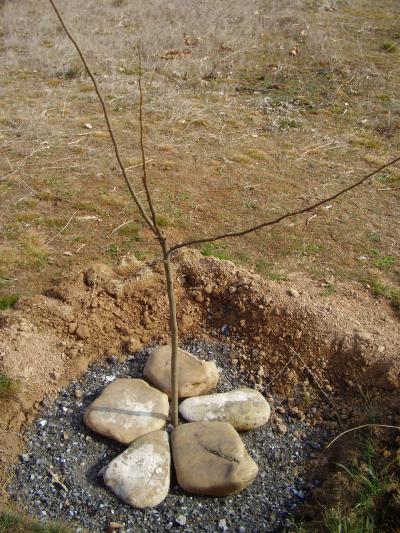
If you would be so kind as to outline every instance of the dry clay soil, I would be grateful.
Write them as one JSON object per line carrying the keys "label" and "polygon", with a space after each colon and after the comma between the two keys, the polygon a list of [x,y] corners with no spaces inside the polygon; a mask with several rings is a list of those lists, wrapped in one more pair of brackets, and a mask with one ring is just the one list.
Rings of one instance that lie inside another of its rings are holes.
{"label": "dry clay soil", "polygon": [[[186,251],[175,256],[176,287],[181,337],[212,338],[230,343],[232,363],[246,370],[254,379],[254,384],[265,393],[278,396],[299,405],[299,388],[308,379],[311,392],[326,401],[326,410],[317,410],[314,423],[333,419],[333,411],[342,421],[344,429],[363,421],[363,406],[358,400],[358,387],[367,388],[371,403],[378,406],[380,419],[389,424],[398,422],[400,415],[400,337],[397,318],[388,304],[374,299],[363,289],[354,290],[354,285],[342,284],[335,296],[322,299],[318,285],[299,274],[287,282],[272,282],[237,267],[232,262],[201,256],[197,251]],[[0,400],[0,472],[1,504],[9,504],[6,491],[10,468],[24,450],[23,429],[37,417],[43,398],[54,397],[61,388],[84,373],[90,363],[115,354],[120,358],[152,343],[165,343],[168,339],[168,310],[161,263],[145,263],[126,257],[118,268],[96,263],[85,271],[67,276],[43,294],[20,300],[15,308],[0,315],[0,371],[20,381],[21,389],[14,398]],[[339,432],[336,422],[327,422],[328,426]]]}

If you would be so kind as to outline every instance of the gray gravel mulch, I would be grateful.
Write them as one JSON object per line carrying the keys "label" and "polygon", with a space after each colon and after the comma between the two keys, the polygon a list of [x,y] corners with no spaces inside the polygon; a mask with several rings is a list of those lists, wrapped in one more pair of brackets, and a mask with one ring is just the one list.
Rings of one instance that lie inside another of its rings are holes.
{"label": "gray gravel mulch", "polygon": [[[177,485],[173,474],[170,493],[157,508],[141,510],[129,507],[116,498],[104,485],[98,472],[125,448],[94,433],[83,424],[82,415],[89,403],[94,400],[105,386],[116,378],[123,377],[141,378],[144,365],[151,348],[145,348],[121,363],[114,356],[105,364],[92,364],[81,381],[71,383],[54,401],[45,402],[37,422],[26,431],[27,451],[16,468],[8,491],[30,515],[43,519],[62,519],[76,523],[95,532],[106,531],[111,522],[124,523],[120,533],[173,531],[171,532],[279,532],[290,524],[290,516],[307,495],[316,480],[311,483],[304,478],[307,462],[315,454],[328,435],[322,427],[311,428],[305,423],[283,415],[288,431],[285,435],[280,434],[270,423],[259,429],[240,434],[248,451],[259,466],[259,473],[253,484],[243,492],[224,498],[201,497],[184,493]],[[214,360],[220,371],[219,393],[243,386],[255,387],[245,372],[231,364],[228,345],[190,341],[184,347],[190,352],[206,360]]]}

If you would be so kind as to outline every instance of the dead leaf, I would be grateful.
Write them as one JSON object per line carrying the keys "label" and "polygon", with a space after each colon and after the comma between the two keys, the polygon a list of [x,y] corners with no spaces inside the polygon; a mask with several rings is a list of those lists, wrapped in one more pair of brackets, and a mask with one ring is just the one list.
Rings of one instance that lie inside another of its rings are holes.
{"label": "dead leaf", "polygon": [[233,48],[222,43],[220,46],[220,51],[225,52],[233,52],[234,50]]}
{"label": "dead leaf", "polygon": [[174,49],[172,50],[168,50],[164,55],[160,56],[162,58],[160,59],[168,60],[172,60],[177,59],[184,58],[191,55],[191,51],[188,49],[184,49],[180,50],[178,49]]}
{"label": "dead leaf", "polygon": [[53,472],[50,467],[47,470],[50,475],[51,475],[52,481],[53,483],[58,485],[62,487],[65,492],[68,492],[68,490],[64,483],[61,480],[58,474]]}
{"label": "dead leaf", "polygon": [[82,126],[85,128],[90,130],[94,127],[89,123],[86,123]]}
{"label": "dead leaf", "polygon": [[187,46],[191,46],[193,47],[198,45],[200,40],[199,38],[190,36],[190,35],[184,33],[183,35],[184,43]]}
{"label": "dead leaf", "polygon": [[299,49],[296,45],[290,52],[290,55],[293,56],[298,56],[299,54]]}

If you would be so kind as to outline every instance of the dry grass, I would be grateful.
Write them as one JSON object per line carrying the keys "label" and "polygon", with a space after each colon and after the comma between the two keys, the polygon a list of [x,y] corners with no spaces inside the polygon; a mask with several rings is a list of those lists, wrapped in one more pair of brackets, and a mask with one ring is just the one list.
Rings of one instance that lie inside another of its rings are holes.
{"label": "dry grass", "polygon": [[[90,59],[108,103],[130,176],[139,184],[137,60],[134,48],[140,39],[144,66],[146,143],[149,171],[158,209],[168,234],[175,239],[247,225],[326,195],[383,162],[398,149],[399,73],[394,67],[399,58],[398,48],[387,54],[381,43],[399,41],[397,23],[400,7],[396,0],[365,0],[328,2],[309,0],[234,2],[128,2],[60,0],[59,5]],[[115,165],[98,105],[88,80],[45,1],[5,2],[0,12],[2,33],[0,53],[3,84],[0,108],[0,199],[2,212],[0,246],[0,289],[6,294],[42,288],[56,274],[100,256],[116,259],[130,248],[143,255],[152,256],[156,247],[135,213]],[[307,226],[304,218],[242,240],[225,242],[222,254],[279,280],[291,271],[304,270],[316,278],[354,279],[395,288],[399,279],[399,230],[397,225],[400,169],[394,168],[328,210],[322,208]],[[371,233],[379,235],[378,256],[395,258],[383,269],[376,266],[377,257],[369,254]],[[111,230],[134,218],[135,236]],[[45,245],[77,210],[72,223],[49,246]]]}
{"label": "dry grass", "polygon": [[0,513],[0,533],[72,533],[72,529],[65,524],[50,522],[40,522],[17,514],[12,512],[4,511]]}

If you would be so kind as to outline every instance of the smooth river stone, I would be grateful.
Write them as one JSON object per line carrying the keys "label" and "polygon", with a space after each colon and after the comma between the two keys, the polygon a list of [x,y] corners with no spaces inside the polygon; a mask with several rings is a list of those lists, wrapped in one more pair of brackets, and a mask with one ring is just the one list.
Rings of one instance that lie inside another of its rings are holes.
{"label": "smooth river stone", "polygon": [[169,410],[168,396],[151,386],[143,380],[125,378],[116,380],[105,388],[99,397],[90,404],[84,414],[84,422],[92,430],[102,435],[116,440],[125,445],[130,444],[136,439],[150,432],[161,429],[165,425]]}
{"label": "smooth river stone", "polygon": [[254,429],[262,426],[266,424],[270,417],[270,407],[268,403],[260,392],[256,390],[248,388],[241,389],[223,393],[219,393],[190,398],[183,401],[180,405],[179,410],[182,416],[187,420],[191,422],[200,421],[214,421],[229,422],[237,431],[244,431]]}
{"label": "smooth river stone", "polygon": [[195,422],[180,425],[172,431],[172,447],[174,464],[178,482],[181,488],[191,493],[213,496],[226,496],[243,490],[252,483],[258,472],[258,468],[256,464],[247,452],[239,435],[230,424],[223,422]]}
{"label": "smooth river stone", "polygon": [[[202,361],[184,350],[178,349],[178,372],[179,398],[185,398],[204,394],[214,389],[218,383],[219,375],[216,365],[212,362]],[[171,396],[171,345],[166,345],[156,348],[150,355],[146,363],[144,370],[144,376],[155,386],[170,396]]]}
{"label": "smooth river stone", "polygon": [[154,507],[163,501],[168,494],[170,483],[170,469],[171,461],[168,434],[164,431],[155,431],[142,436],[120,455],[115,458],[103,471],[103,478],[106,485],[122,500],[129,505],[139,508]]}

